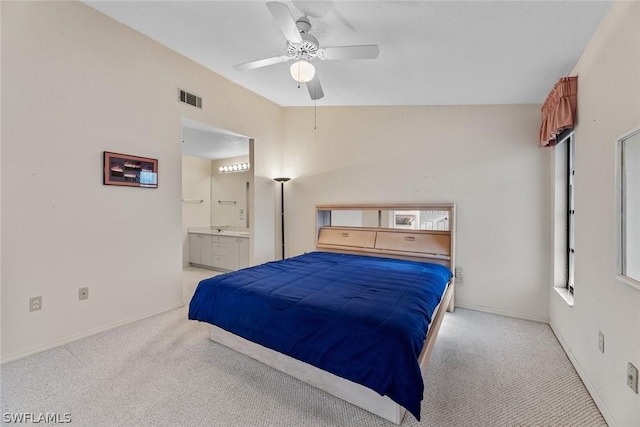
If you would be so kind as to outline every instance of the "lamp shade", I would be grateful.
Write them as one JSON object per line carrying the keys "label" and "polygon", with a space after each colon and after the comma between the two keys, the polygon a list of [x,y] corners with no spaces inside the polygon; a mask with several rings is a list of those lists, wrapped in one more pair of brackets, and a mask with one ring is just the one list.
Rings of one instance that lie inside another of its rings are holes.
{"label": "lamp shade", "polygon": [[293,79],[299,82],[304,83],[308,82],[312,80],[315,74],[315,67],[305,59],[301,59],[291,65],[290,69],[291,75]]}

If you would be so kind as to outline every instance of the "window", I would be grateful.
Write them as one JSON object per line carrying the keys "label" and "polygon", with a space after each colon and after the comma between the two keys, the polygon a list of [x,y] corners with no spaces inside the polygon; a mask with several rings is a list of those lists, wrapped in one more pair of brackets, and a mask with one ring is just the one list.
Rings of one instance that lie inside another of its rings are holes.
{"label": "window", "polygon": [[640,126],[617,139],[617,204],[618,226],[617,240],[618,252],[618,264],[617,269],[618,277],[626,283],[640,290]]}
{"label": "window", "polygon": [[572,132],[565,138],[565,142],[567,153],[567,187],[566,191],[567,201],[566,221],[567,225],[567,247],[566,245],[567,260],[566,287],[572,296],[574,292],[575,262],[575,250],[574,246],[575,238],[575,184],[575,177],[574,156],[575,152],[574,141],[574,133]]}
{"label": "window", "polygon": [[391,210],[382,208],[378,209],[342,209],[330,210],[330,226],[358,227],[411,229],[416,230],[431,230],[450,231],[449,218],[450,214],[448,210]]}
{"label": "window", "polygon": [[554,204],[555,208],[554,255],[554,285],[557,290],[565,290],[561,293],[571,306],[575,283],[575,250],[574,246],[575,224],[575,155],[574,132],[570,130],[562,133],[558,138],[558,143],[555,147],[555,200]]}

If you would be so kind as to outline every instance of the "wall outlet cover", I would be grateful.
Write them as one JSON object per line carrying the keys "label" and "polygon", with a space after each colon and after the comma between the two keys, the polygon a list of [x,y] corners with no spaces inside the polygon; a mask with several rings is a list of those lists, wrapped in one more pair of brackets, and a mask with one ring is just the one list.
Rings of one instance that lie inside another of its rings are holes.
{"label": "wall outlet cover", "polygon": [[601,353],[604,353],[604,335],[602,331],[599,331],[599,338],[598,343],[599,349]]}
{"label": "wall outlet cover", "polygon": [[29,303],[29,312],[41,310],[42,308],[42,298],[43,297],[40,296],[36,297],[30,298]]}
{"label": "wall outlet cover", "polygon": [[638,370],[633,364],[629,362],[628,364],[627,375],[627,383],[630,388],[637,394],[638,394]]}

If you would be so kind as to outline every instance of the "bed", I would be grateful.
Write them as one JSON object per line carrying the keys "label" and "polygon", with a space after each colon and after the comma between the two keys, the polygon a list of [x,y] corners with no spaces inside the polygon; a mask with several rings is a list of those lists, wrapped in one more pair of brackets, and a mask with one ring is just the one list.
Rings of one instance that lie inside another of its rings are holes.
{"label": "bed", "polygon": [[[190,305],[189,318],[212,323],[210,338],[389,420],[400,424],[407,409],[419,420],[424,387],[421,374],[427,362],[446,308],[453,309],[454,284],[452,277],[454,248],[453,227],[445,231],[393,229],[357,225],[341,226],[331,222],[331,212],[337,218],[337,211],[351,209],[370,216],[377,211],[379,226],[385,207],[372,205],[323,205],[316,208],[316,251],[203,280],[198,286]],[[393,209],[435,210],[435,205],[393,205]],[[454,225],[455,205],[438,204],[449,213],[449,224]]]}

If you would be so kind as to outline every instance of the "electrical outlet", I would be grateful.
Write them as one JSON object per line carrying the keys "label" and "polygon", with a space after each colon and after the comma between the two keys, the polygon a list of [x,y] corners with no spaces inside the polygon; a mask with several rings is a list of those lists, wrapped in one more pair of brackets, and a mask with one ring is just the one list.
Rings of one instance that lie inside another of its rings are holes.
{"label": "electrical outlet", "polygon": [[83,287],[85,288],[79,288],[79,300],[85,300],[89,298],[89,294],[88,287]]}
{"label": "electrical outlet", "polygon": [[454,274],[457,282],[459,283],[463,281],[463,271],[462,267],[456,267],[455,270]]}
{"label": "electrical outlet", "polygon": [[29,303],[29,312],[41,310],[42,308],[42,298],[43,297],[40,296],[36,297],[30,298]]}
{"label": "electrical outlet", "polygon": [[637,394],[638,394],[638,370],[633,364],[629,362],[628,364],[627,375],[627,383],[630,388]]}
{"label": "electrical outlet", "polygon": [[602,331],[599,331],[598,347],[601,353],[604,353],[604,335]]}

